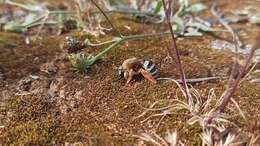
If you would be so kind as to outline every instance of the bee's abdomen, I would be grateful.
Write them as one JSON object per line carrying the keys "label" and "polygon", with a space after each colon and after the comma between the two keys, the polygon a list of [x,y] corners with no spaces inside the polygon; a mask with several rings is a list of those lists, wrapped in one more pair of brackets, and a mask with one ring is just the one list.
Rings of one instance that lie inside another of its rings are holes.
{"label": "bee's abdomen", "polygon": [[154,62],[150,60],[144,60],[143,65],[142,63],[142,67],[152,75],[152,76],[156,78],[157,76],[158,78],[159,72]]}

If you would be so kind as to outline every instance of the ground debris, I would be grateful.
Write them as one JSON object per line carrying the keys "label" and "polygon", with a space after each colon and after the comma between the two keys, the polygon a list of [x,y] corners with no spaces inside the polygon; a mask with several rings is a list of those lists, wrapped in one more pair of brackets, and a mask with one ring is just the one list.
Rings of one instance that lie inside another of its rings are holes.
{"label": "ground debris", "polygon": [[4,70],[0,65],[0,81],[1,81],[5,79]]}
{"label": "ground debris", "polygon": [[85,47],[85,46],[84,42],[80,41],[74,37],[70,36],[66,36],[64,40],[60,45],[60,48],[64,50],[65,52],[70,53],[76,53],[82,51]]}

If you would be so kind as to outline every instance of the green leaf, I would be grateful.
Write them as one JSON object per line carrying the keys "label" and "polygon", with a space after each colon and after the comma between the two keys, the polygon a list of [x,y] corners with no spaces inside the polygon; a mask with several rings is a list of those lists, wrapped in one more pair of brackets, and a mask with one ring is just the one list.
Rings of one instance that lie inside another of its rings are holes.
{"label": "green leaf", "polygon": [[20,3],[9,0],[5,0],[5,3],[15,6],[25,9],[29,11],[39,12],[43,12],[47,10],[46,6],[43,4],[39,4],[35,5],[27,4]]}
{"label": "green leaf", "polygon": [[195,3],[197,4],[194,4],[188,7],[188,9],[187,7],[185,11],[191,13],[197,13],[201,11],[206,9],[207,8],[204,4],[200,3]]}
{"label": "green leaf", "polygon": [[114,10],[115,9],[117,5],[120,5],[113,0],[105,0],[103,1],[105,6],[108,10]]}
{"label": "green leaf", "polygon": [[68,15],[63,13],[61,13],[57,14],[56,18],[57,16],[57,22],[58,20],[59,24],[63,24],[68,18]]}
{"label": "green leaf", "polygon": [[118,41],[122,39],[121,37],[113,37],[112,41],[113,40],[114,41]]}
{"label": "green leaf", "polygon": [[188,29],[187,27],[187,32],[184,33],[184,36],[202,36],[203,34],[202,33],[198,31],[199,30],[191,27],[189,27]]}
{"label": "green leaf", "polygon": [[180,4],[186,7],[189,5],[189,0],[179,0],[179,4]]}
{"label": "green leaf", "polygon": [[182,19],[179,17],[175,16],[173,19],[174,23],[173,21],[173,30],[178,33],[183,34],[185,29],[185,25],[183,19]]}
{"label": "green leaf", "polygon": [[174,15],[174,17],[181,17],[181,16],[185,15],[185,4],[181,4],[178,10]]}
{"label": "green leaf", "polygon": [[85,1],[83,0],[78,0],[77,2],[81,11],[85,11],[86,9]]}
{"label": "green leaf", "polygon": [[85,72],[95,63],[94,56],[90,54],[89,56],[88,54],[88,56],[82,53],[75,53],[77,54],[72,53],[74,54],[70,54],[69,53],[68,58],[71,64],[74,69],[80,72]]}
{"label": "green leaf", "polygon": [[114,3],[114,1],[112,0],[105,0],[111,5],[115,4]]}
{"label": "green leaf", "polygon": [[242,16],[248,16],[250,13],[250,9],[252,9],[252,7],[250,6],[248,6],[242,9],[239,9],[235,10],[235,14]]}
{"label": "green leaf", "polygon": [[201,23],[195,22],[189,22],[185,25],[187,26],[194,27],[206,32],[211,32],[216,31],[216,30],[208,26]]}
{"label": "green leaf", "polygon": [[260,14],[255,15],[251,16],[249,20],[250,20],[251,23],[256,24],[260,24]]}
{"label": "green leaf", "polygon": [[158,1],[154,10],[155,15],[156,14],[159,13],[162,7],[162,1]]}
{"label": "green leaf", "polygon": [[4,30],[8,32],[13,32],[22,33],[27,31],[27,28],[23,26],[21,22],[11,21],[10,22],[4,25]]}
{"label": "green leaf", "polygon": [[109,0],[104,0],[104,6],[107,8],[105,9],[112,10],[112,6]]}
{"label": "green leaf", "polygon": [[24,26],[28,25],[34,22],[34,21],[40,16],[35,13],[29,13],[25,18],[24,22],[21,24]]}

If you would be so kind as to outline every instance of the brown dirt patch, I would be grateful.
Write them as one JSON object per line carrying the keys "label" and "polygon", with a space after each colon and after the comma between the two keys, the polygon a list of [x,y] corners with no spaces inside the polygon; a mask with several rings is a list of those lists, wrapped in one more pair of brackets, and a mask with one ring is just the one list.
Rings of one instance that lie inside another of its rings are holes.
{"label": "brown dirt patch", "polygon": [[[173,83],[165,82],[160,82],[156,85],[151,85],[147,80],[135,80],[129,85],[125,86],[125,81],[117,78],[116,73],[116,67],[120,65],[125,59],[132,57],[149,57],[154,59],[160,69],[161,77],[170,77],[179,78],[174,65],[167,55],[165,41],[171,38],[166,37],[160,38],[150,38],[139,41],[132,41],[128,42],[128,47],[124,44],[118,47],[110,53],[101,61],[93,66],[88,74],[75,73],[72,69],[63,51],[59,48],[59,44],[66,35],[73,35],[81,37],[79,33],[72,33],[61,36],[44,37],[42,40],[38,40],[29,45],[25,45],[23,35],[0,32],[0,35],[18,43],[20,47],[1,46],[0,53],[0,67],[3,68],[6,79],[0,83],[1,108],[0,121],[5,127],[0,130],[0,142],[7,145],[39,145],[37,144],[47,145],[73,143],[81,142],[87,145],[133,145],[138,142],[132,135],[141,133],[155,128],[160,118],[152,118],[145,122],[140,122],[147,117],[134,120],[132,119],[143,112],[145,107],[149,107],[150,104],[161,99],[167,99],[182,98],[177,88]],[[213,50],[207,46],[214,38],[208,34],[202,37],[181,39],[177,41],[179,47],[181,52],[181,58],[187,78],[193,78],[215,76],[227,76],[232,66],[232,58],[233,54],[227,51],[219,51]],[[253,84],[246,81],[239,87],[234,97],[240,105],[241,109],[245,111],[249,118],[260,119],[260,99],[259,84]],[[172,115],[166,117],[158,129],[159,133],[163,133],[168,129],[172,129],[176,128],[180,134],[181,139],[186,139],[189,145],[197,145],[201,142],[199,136],[194,136],[202,130],[197,126],[191,126],[186,123],[188,116],[178,115]],[[116,15],[117,20],[116,25],[122,30],[124,34],[134,34],[151,32],[155,30],[159,32],[162,28],[156,25],[148,24],[141,24],[130,19],[121,19]],[[219,80],[194,84],[194,87],[200,91],[202,95],[207,95],[210,88],[215,88],[217,95],[220,95],[225,88],[227,81],[223,79]],[[39,78],[31,80],[28,91],[31,95],[17,96],[17,87],[20,80],[30,78],[29,75],[37,75]],[[259,29],[259,26],[251,26],[253,27],[243,29],[249,35],[256,35],[254,30]],[[85,52],[97,52],[101,48],[86,48]],[[235,121],[241,125],[245,125],[245,121],[239,119]],[[108,33],[108,37],[101,37],[100,40],[111,38],[112,33]],[[46,70],[55,68],[55,71],[45,73]],[[124,25],[130,26],[131,30],[124,29]],[[234,1],[232,7],[237,8]],[[236,27],[244,28],[243,24]],[[223,7],[227,6],[223,2]],[[179,97],[175,96],[178,92]]]}

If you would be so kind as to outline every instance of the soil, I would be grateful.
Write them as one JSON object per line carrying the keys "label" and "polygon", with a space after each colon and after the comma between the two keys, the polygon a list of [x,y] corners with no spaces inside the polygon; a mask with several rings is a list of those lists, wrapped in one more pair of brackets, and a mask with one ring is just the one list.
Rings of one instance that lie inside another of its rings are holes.
{"label": "soil", "polygon": [[[171,41],[170,37],[156,37],[127,42],[117,47],[96,64],[86,73],[80,73],[73,70],[66,56],[66,52],[59,47],[66,36],[74,36],[82,40],[87,37],[92,40],[107,40],[115,34],[109,30],[104,37],[94,38],[85,33],[73,31],[59,36],[44,33],[42,39],[33,41],[27,46],[24,41],[24,35],[13,33],[0,32],[0,36],[9,42],[15,43],[20,46],[16,47],[6,44],[0,45],[0,75],[0,93],[0,144],[7,145],[49,145],[80,144],[101,146],[112,145],[118,146],[123,145],[137,145],[139,140],[133,135],[139,135],[144,132],[156,130],[158,134],[164,135],[166,131],[176,129],[181,140],[188,145],[199,145],[201,142],[199,134],[202,129],[197,125],[190,125],[186,122],[189,118],[185,111],[175,114],[166,116],[157,128],[161,117],[154,117],[144,120],[154,113],[150,113],[140,118],[135,118],[145,111],[151,104],[159,100],[179,99],[184,100],[177,86],[173,82],[160,81],[155,85],[141,78],[133,80],[129,85],[125,85],[125,80],[117,78],[117,68],[126,59],[134,56],[139,58],[148,57],[153,59],[160,71],[160,77],[171,77],[175,79],[180,79],[175,64],[167,54],[167,41]],[[208,33],[201,37],[189,37],[177,39],[177,45],[180,50],[183,67],[187,78],[203,78],[215,76],[228,77],[232,68],[234,53],[227,50],[215,50],[209,47],[210,43],[217,39]],[[237,102],[247,117],[247,121],[243,120],[236,110],[234,105],[230,104],[226,114],[232,115],[233,122],[240,126],[243,132],[248,130],[248,121],[260,120],[260,83],[250,83],[250,80],[260,76],[259,72],[255,72],[246,79],[241,84],[233,97]],[[159,26],[155,24],[143,23],[138,22],[126,16],[117,14],[111,16],[119,30],[125,35],[164,31],[166,26]],[[218,98],[225,89],[229,80],[222,78],[221,79],[192,83],[193,87],[199,91],[205,101],[210,89],[214,89]],[[259,26],[241,23],[233,26],[243,34],[242,40],[249,44],[254,43],[255,37],[259,32]],[[242,0],[222,0],[218,9],[224,10],[233,9],[248,3]],[[98,53],[102,48],[85,47],[84,52]],[[231,38],[229,33],[217,33],[220,37]],[[212,5],[212,1],[205,1],[208,6]],[[205,12],[205,17],[214,17]],[[101,26],[108,27],[107,23],[103,22]],[[130,26],[129,30],[124,26]]]}

